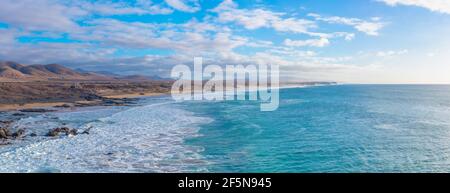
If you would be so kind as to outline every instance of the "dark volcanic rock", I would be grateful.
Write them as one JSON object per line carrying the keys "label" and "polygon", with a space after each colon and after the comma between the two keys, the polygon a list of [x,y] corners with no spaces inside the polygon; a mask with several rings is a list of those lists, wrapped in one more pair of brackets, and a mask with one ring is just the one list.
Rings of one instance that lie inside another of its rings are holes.
{"label": "dark volcanic rock", "polygon": [[61,131],[60,128],[56,128],[51,130],[50,130],[47,135],[47,136],[51,137],[55,137],[59,135]]}
{"label": "dark volcanic rock", "polygon": [[25,135],[25,130],[23,129],[19,129],[19,130],[12,134],[12,137],[16,138],[20,138]]}
{"label": "dark volcanic rock", "polygon": [[12,135],[9,129],[7,128],[0,128],[0,139],[7,139],[11,137]]}
{"label": "dark volcanic rock", "polygon": [[59,105],[53,107],[60,108],[68,108],[72,107],[68,104],[62,104],[64,105]]}
{"label": "dark volcanic rock", "polygon": [[90,131],[92,127],[87,128],[85,131],[84,131],[80,134],[85,134],[89,135],[90,133]]}
{"label": "dark volcanic rock", "polygon": [[73,129],[69,131],[67,135],[77,135],[78,133],[79,132],[75,129]]}
{"label": "dark volcanic rock", "polygon": [[129,105],[136,104],[135,102],[140,99],[126,98],[120,98],[114,99],[110,98],[102,99],[103,105],[108,106],[124,106]]}
{"label": "dark volcanic rock", "polygon": [[123,104],[123,101],[122,101],[118,99],[107,99],[103,101],[105,104],[109,104],[114,105]]}
{"label": "dark volcanic rock", "polygon": [[91,101],[103,99],[104,98],[95,94],[89,94],[86,96],[84,96],[84,99],[88,101]]}
{"label": "dark volcanic rock", "polygon": [[75,103],[75,105],[73,106],[78,107],[87,107],[100,105],[97,103]]}
{"label": "dark volcanic rock", "polygon": [[67,127],[62,127],[60,128],[55,128],[49,131],[47,135],[47,136],[52,137],[56,137],[60,135],[62,133],[63,133],[68,136],[71,135],[77,135],[78,133],[76,129],[71,129]]}
{"label": "dark volcanic rock", "polygon": [[60,127],[60,132],[62,132],[66,133],[70,132],[70,128],[66,127],[62,127],[61,129]]}
{"label": "dark volcanic rock", "polygon": [[0,124],[3,124],[8,125],[14,122],[10,120],[7,121],[0,121]]}
{"label": "dark volcanic rock", "polygon": [[56,110],[48,109],[23,109],[19,111],[22,112],[26,112],[41,113],[49,112],[53,112]]}
{"label": "dark volcanic rock", "polygon": [[6,120],[8,121],[0,121],[0,128],[4,128],[6,132],[7,130],[9,132],[8,128],[10,128],[10,125],[14,122],[10,120]]}
{"label": "dark volcanic rock", "polygon": [[9,130],[5,128],[0,128],[0,139],[7,139],[9,136]]}

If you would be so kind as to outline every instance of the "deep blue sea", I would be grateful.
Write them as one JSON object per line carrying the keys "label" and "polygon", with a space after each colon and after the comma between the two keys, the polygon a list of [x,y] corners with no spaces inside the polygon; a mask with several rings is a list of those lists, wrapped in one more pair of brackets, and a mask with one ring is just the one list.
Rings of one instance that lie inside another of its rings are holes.
{"label": "deep blue sea", "polygon": [[142,100],[140,105],[133,107],[88,108],[78,111],[59,112],[33,116],[19,121],[15,127],[26,126],[39,134],[47,132],[48,128],[64,123],[77,128],[93,127],[91,135],[80,135],[49,140],[45,137],[27,140],[0,148],[0,172],[264,172],[450,172],[450,86],[428,85],[337,85],[300,88],[280,89],[280,109],[272,112],[260,112],[258,101],[194,101],[178,103],[173,101],[168,97],[153,97]]}
{"label": "deep blue sea", "polygon": [[281,101],[279,110],[272,112],[259,112],[259,103],[251,103],[247,101],[233,102],[199,103],[192,105],[186,105],[186,108],[205,116],[213,118],[213,122],[203,126],[199,133],[203,136],[188,140],[187,143],[205,148],[201,155],[212,162],[208,170],[222,172],[420,172],[431,171],[450,172],[450,86],[360,85],[341,85],[280,90]]}

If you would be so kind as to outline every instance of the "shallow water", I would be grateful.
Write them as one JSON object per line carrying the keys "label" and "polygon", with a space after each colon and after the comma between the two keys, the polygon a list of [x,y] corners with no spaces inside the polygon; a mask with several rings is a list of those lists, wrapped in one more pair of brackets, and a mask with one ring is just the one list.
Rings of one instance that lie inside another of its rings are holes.
{"label": "shallow water", "polygon": [[317,87],[282,89],[281,94],[280,108],[273,112],[259,112],[259,102],[239,101],[229,101],[215,102],[199,101],[176,103],[167,97],[152,97],[141,100],[139,107],[118,107],[86,108],[79,111],[58,112],[32,116],[18,121],[14,126],[27,128],[27,134],[31,131],[43,136],[50,128],[63,124],[82,129],[92,127],[91,134],[51,139],[44,137],[27,138],[7,146],[0,147],[0,172],[403,172],[450,172],[450,86],[378,85],[340,85]]}

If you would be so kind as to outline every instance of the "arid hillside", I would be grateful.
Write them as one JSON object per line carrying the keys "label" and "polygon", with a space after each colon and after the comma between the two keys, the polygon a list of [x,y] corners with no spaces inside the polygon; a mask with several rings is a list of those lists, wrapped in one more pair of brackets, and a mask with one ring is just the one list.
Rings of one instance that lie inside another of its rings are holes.
{"label": "arid hillside", "polygon": [[58,64],[38,65],[26,65],[13,62],[0,62],[0,104],[23,104],[37,102],[67,102],[96,100],[106,96],[133,94],[137,95],[141,94],[144,95],[150,93],[165,93],[170,91],[172,81],[167,80],[153,80],[145,76],[140,75],[119,77],[120,76],[106,75],[89,72],[82,72],[76,71]]}
{"label": "arid hillside", "polygon": [[83,73],[70,69],[58,64],[36,65],[26,65],[13,62],[0,62],[0,81],[5,82],[28,81],[32,81],[59,80],[113,80],[116,78],[108,76],[94,73],[87,72]]}
{"label": "arid hillside", "polygon": [[62,102],[85,101],[101,99],[102,97],[109,96],[131,94],[144,95],[150,93],[165,93],[169,92],[172,84],[170,81],[145,81],[137,82],[118,81],[102,82],[86,82],[64,81],[48,81],[44,82],[4,82],[0,83],[0,104],[21,104],[37,102]]}

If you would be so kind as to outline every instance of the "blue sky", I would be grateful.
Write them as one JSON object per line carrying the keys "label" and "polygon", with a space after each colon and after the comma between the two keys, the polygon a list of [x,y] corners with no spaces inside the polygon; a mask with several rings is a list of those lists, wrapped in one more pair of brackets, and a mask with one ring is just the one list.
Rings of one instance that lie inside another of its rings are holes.
{"label": "blue sky", "polygon": [[174,65],[181,64],[191,64],[194,57],[203,56],[206,63],[224,65],[268,63],[280,65],[283,79],[299,81],[326,80],[360,83],[450,83],[450,0],[285,0],[281,1],[269,0],[119,0],[35,0],[1,0],[0,5],[0,59],[30,64],[60,63],[70,67],[96,71],[108,71],[124,74],[141,74],[167,76]]}

